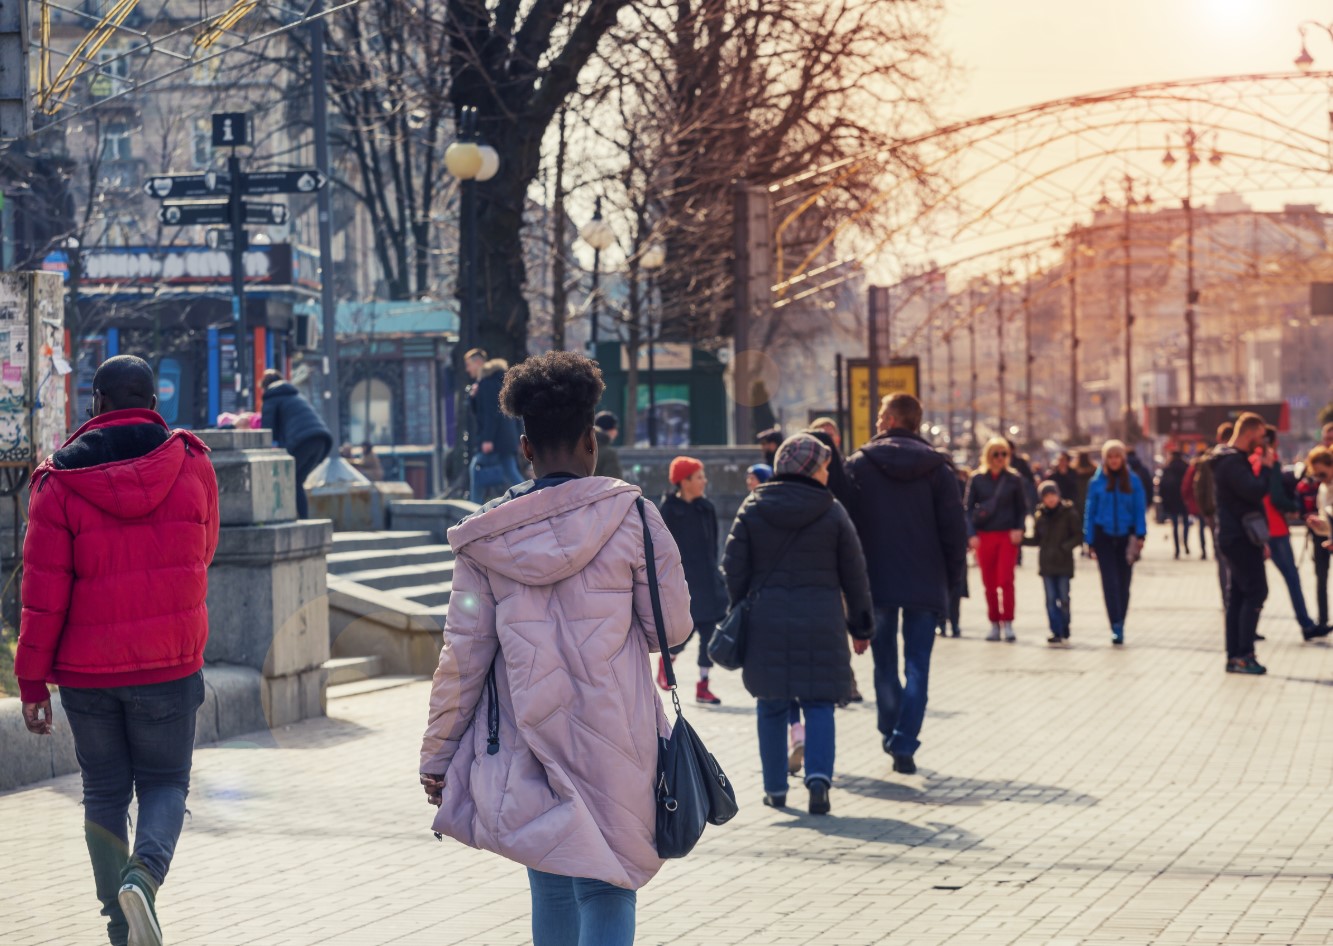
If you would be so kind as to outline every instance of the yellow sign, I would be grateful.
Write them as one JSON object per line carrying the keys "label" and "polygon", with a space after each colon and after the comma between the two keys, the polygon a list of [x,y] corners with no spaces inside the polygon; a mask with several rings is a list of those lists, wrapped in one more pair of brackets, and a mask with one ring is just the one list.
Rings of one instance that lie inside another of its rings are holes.
{"label": "yellow sign", "polygon": [[[872,411],[870,388],[870,366],[864,359],[847,362],[848,416],[850,441],[846,446],[845,453],[850,454],[870,440],[874,434],[873,425],[878,415],[878,404]],[[919,362],[917,358],[893,359],[890,364],[880,365],[878,375],[878,394],[881,399],[890,394],[903,391],[919,398]]]}

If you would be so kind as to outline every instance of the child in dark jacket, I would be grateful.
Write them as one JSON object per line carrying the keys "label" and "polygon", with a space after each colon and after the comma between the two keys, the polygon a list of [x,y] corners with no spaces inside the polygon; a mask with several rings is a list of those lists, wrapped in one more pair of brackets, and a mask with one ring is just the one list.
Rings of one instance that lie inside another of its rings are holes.
{"label": "child in dark jacket", "polygon": [[1058,485],[1048,479],[1039,486],[1040,502],[1034,516],[1034,535],[1024,538],[1023,544],[1039,548],[1039,573],[1043,579],[1051,634],[1048,643],[1055,646],[1067,644],[1070,634],[1070,585],[1075,569],[1075,552],[1083,543],[1081,516],[1071,501],[1062,498]]}

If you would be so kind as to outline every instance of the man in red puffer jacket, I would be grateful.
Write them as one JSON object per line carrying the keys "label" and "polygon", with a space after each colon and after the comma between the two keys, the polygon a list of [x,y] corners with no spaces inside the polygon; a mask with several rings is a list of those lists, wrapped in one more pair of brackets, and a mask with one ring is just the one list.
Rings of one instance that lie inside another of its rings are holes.
{"label": "man in red puffer jacket", "polygon": [[[84,786],[85,836],[112,946],[160,946],[163,937],[154,912],[157,889],[166,876],[182,826],[192,760],[196,712],[204,697],[202,666],[207,634],[207,570],[217,546],[219,529],[217,482],[203,442],[186,431],[171,431],[156,411],[155,380],[149,364],[133,356],[117,356],[103,363],[93,378],[92,418],[36,470],[32,480],[22,586],[22,619],[15,665],[27,728],[39,736],[52,732],[49,683],[56,684],[71,729]],[[133,854],[129,853],[128,807],[136,791],[140,802]]]}

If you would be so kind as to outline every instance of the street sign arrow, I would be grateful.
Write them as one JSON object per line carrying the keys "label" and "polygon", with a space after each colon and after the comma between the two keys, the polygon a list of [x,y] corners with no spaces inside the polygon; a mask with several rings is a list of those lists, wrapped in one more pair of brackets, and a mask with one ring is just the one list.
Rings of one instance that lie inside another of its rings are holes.
{"label": "street sign arrow", "polygon": [[229,222],[229,206],[227,201],[201,201],[197,202],[165,205],[158,211],[158,220],[170,226],[209,225],[225,224]]}
{"label": "street sign arrow", "polygon": [[316,169],[297,169],[286,171],[247,173],[242,175],[241,191],[246,195],[262,195],[286,193],[313,193],[326,185],[327,179]]}
{"label": "street sign arrow", "polygon": [[225,193],[230,187],[230,175],[211,171],[203,174],[175,175],[164,175],[151,177],[145,182],[143,190],[151,198],[162,200],[210,196],[220,193]]}
{"label": "street sign arrow", "polygon": [[280,225],[286,223],[289,215],[287,207],[283,204],[245,201],[242,205],[244,209],[244,219],[246,224],[265,225]]}

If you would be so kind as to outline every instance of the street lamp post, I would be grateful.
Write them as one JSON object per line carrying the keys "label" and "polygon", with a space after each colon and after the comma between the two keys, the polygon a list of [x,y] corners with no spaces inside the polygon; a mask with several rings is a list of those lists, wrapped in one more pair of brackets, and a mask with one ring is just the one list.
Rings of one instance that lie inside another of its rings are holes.
{"label": "street lamp post", "polygon": [[1004,298],[1005,288],[1004,273],[1001,273],[997,287],[996,329],[997,333],[998,385],[998,404],[997,425],[1000,436],[1006,436],[1005,418],[1006,408],[1006,381],[1007,363],[1004,347]]}
{"label": "street lamp post", "polygon": [[[1123,191],[1123,236],[1122,245],[1124,265],[1123,290],[1125,349],[1124,382],[1124,403],[1123,416],[1126,424],[1125,437],[1129,437],[1129,423],[1133,415],[1133,328],[1135,319],[1132,310],[1133,264],[1131,244],[1132,228],[1132,210],[1140,204],[1134,189],[1137,181],[1126,173],[1121,180]],[[1104,193],[1097,203],[1098,210],[1109,211],[1113,204]],[[1150,198],[1145,197],[1145,203],[1150,202]]]}
{"label": "street lamp post", "polygon": [[[643,252],[639,265],[649,273],[647,342],[648,348],[648,408],[647,431],[650,448],[657,446],[656,375],[655,355],[656,335],[654,313],[654,297],[656,286],[655,273],[664,265],[666,258],[665,248],[660,244],[653,244]],[[637,405],[630,405],[631,413],[637,413]],[[631,427],[636,427],[635,421],[631,419]]]}
{"label": "street lamp post", "polygon": [[603,220],[601,212],[601,197],[595,200],[594,216],[580,231],[580,238],[594,250],[594,257],[592,273],[592,290],[590,302],[590,339],[591,357],[596,358],[599,339],[600,305],[599,287],[600,271],[600,258],[602,251],[610,247],[614,239],[614,232],[608,223]]}
{"label": "street lamp post", "polygon": [[[464,375],[464,353],[479,344],[481,319],[478,279],[478,251],[479,247],[477,185],[493,178],[499,170],[499,156],[495,149],[479,142],[477,128],[477,109],[472,106],[463,106],[458,117],[458,139],[449,145],[444,155],[446,169],[459,182],[460,198],[460,236],[459,257],[460,291],[462,315],[459,327],[459,341],[452,360],[455,377],[461,379]],[[465,386],[459,385],[457,417],[463,417]],[[469,443],[464,452],[464,465],[471,460]]]}
{"label": "street lamp post", "polygon": [[[1196,404],[1196,307],[1200,299],[1195,283],[1194,250],[1194,217],[1192,204],[1194,169],[1202,160],[1198,151],[1199,136],[1192,127],[1186,127],[1182,135],[1186,156],[1186,196],[1182,203],[1186,221],[1187,239],[1187,278],[1185,315],[1187,347],[1187,383],[1188,405]],[[1176,159],[1171,150],[1169,135],[1167,149],[1162,159],[1163,164],[1168,170],[1174,166]],[[1214,167],[1222,162],[1222,156],[1215,144],[1208,160]],[[1302,53],[1308,57],[1303,45]]]}
{"label": "street lamp post", "polygon": [[978,421],[977,392],[978,380],[976,334],[976,321],[978,313],[972,289],[969,289],[969,311],[968,322],[970,357],[970,438],[969,451],[974,458],[978,456],[977,443],[977,425]]}

